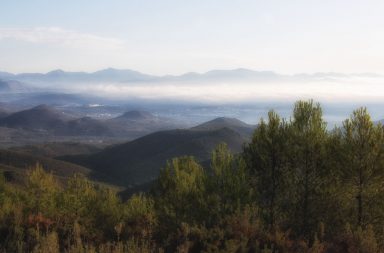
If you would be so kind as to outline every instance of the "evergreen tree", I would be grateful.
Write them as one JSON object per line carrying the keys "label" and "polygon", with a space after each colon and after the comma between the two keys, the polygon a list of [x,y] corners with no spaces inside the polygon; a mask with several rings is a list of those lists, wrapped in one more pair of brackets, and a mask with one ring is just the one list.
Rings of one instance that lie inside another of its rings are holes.
{"label": "evergreen tree", "polygon": [[0,171],[0,204],[2,203],[5,197],[5,182],[6,184],[5,178],[3,172]]}
{"label": "evergreen tree", "polygon": [[351,201],[355,202],[354,215],[357,226],[365,226],[369,223],[384,222],[383,203],[382,196],[384,192],[382,183],[384,179],[384,133],[382,125],[374,125],[365,107],[354,111],[350,118],[344,122],[343,137],[343,141],[344,147],[343,151],[345,155],[343,160],[344,164],[344,178],[347,185],[350,186]]}
{"label": "evergreen tree", "polygon": [[299,226],[297,227],[297,232],[309,238],[319,223],[320,214],[317,207],[322,194],[322,183],[326,175],[325,164],[325,147],[327,135],[326,124],[323,120],[322,115],[322,110],[319,104],[315,104],[311,101],[299,101],[295,103],[294,109],[289,131],[289,151],[290,167],[294,180],[291,185],[295,191],[295,195],[293,201],[295,213],[293,218]]}
{"label": "evergreen tree", "polygon": [[156,209],[158,210],[159,220],[166,232],[168,228],[173,231],[183,223],[194,224],[202,221],[206,218],[207,212],[204,207],[205,206],[205,185],[206,177],[202,167],[191,157],[180,157],[168,162],[166,168],[162,170],[153,190],[156,201]]}
{"label": "evergreen tree", "polygon": [[28,170],[27,175],[26,185],[28,192],[28,198],[30,202],[30,210],[34,215],[41,214],[49,216],[53,216],[57,207],[57,201],[59,186],[57,182],[52,173],[45,172],[41,165],[37,164],[36,167],[32,168]]}
{"label": "evergreen tree", "polygon": [[250,187],[251,186],[248,173],[246,171],[244,160],[240,157],[235,157],[229,150],[225,143],[220,143],[213,151],[211,157],[211,166],[212,174],[208,176],[206,190],[207,192],[206,197],[208,206],[207,207],[210,211],[209,219],[211,218],[209,224],[213,225],[218,222],[218,217],[231,214],[241,209],[245,206],[251,204],[252,200],[252,195],[253,193]]}
{"label": "evergreen tree", "polygon": [[262,120],[253,135],[252,141],[244,149],[244,155],[248,170],[250,171],[254,178],[254,185],[257,190],[257,194],[258,204],[261,209],[262,214],[266,216],[266,220],[270,227],[274,226],[276,222],[276,216],[281,215],[280,210],[284,196],[287,164],[287,124],[281,120],[277,113],[271,110],[268,114],[268,123]]}

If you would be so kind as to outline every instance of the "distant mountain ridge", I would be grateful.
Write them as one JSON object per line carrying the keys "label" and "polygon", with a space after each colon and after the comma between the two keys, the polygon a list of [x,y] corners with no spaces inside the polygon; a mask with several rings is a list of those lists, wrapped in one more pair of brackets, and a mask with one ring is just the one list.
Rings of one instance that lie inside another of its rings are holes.
{"label": "distant mountain ridge", "polygon": [[88,117],[74,118],[62,112],[56,110],[46,105],[40,105],[29,109],[17,112],[4,117],[0,119],[0,126],[10,128],[40,131],[55,135],[64,136],[105,136],[112,135],[112,130],[107,125],[100,121]]}
{"label": "distant mountain ridge", "polygon": [[130,136],[137,138],[157,131],[168,130],[172,129],[185,128],[185,125],[175,120],[168,118],[156,116],[151,113],[147,111],[136,110],[132,110],[126,112],[121,115],[111,119],[106,120],[105,122],[114,129],[115,133],[119,133],[123,134],[128,132]]}
{"label": "distant mountain ridge", "polygon": [[293,79],[297,80],[304,79],[314,79],[356,77],[368,77],[372,78],[377,77],[383,77],[382,75],[374,73],[354,73],[348,74],[332,72],[302,73],[290,75],[285,75],[270,71],[257,71],[244,68],[231,69],[227,70],[212,70],[202,73],[191,72],[180,75],[162,75],[164,76],[146,74],[138,71],[127,69],[122,69],[109,68],[93,72],[70,72],[58,69],[45,73],[26,73],[14,74],[6,72],[0,72],[0,78],[7,80],[11,79],[21,81],[30,82],[32,83],[37,82],[155,82],[178,81],[225,81],[247,80],[251,81],[258,80],[266,81],[270,80]]}
{"label": "distant mountain ridge", "polygon": [[107,81],[112,82],[140,82],[147,81],[151,82],[168,81],[182,81],[223,80],[231,80],[240,78],[253,79],[272,79],[282,76],[271,71],[256,71],[242,68],[229,70],[213,70],[203,73],[195,73],[193,72],[180,75],[172,75],[158,76],[146,74],[137,71],[126,69],[119,69],[109,68],[90,73],[86,72],[69,72],[58,69],[45,73],[29,73],[13,74],[5,72],[0,72],[0,78],[10,78],[27,82],[105,82]]}
{"label": "distant mountain ridge", "polygon": [[55,129],[62,126],[65,122],[69,120],[69,117],[54,110],[50,107],[46,105],[41,105],[25,110],[14,113],[9,115],[5,117],[0,120],[0,125],[6,127],[12,128],[33,129]]}
{"label": "distant mountain ridge", "polygon": [[[6,80],[0,79],[0,92],[13,92],[28,91],[25,84],[22,84],[21,82],[14,80]],[[3,72],[0,72],[0,76],[1,74]]]}
{"label": "distant mountain ridge", "polygon": [[137,138],[156,131],[178,128],[180,125],[170,119],[155,116],[146,111],[128,111],[117,117],[107,120],[101,120],[88,117],[75,117],[58,110],[53,107],[45,105],[40,105],[35,107],[13,113],[9,113],[0,111],[0,127],[15,129],[21,129],[31,131],[37,131],[55,136],[84,136],[115,137],[122,137],[130,139]]}
{"label": "distant mountain ridge", "polygon": [[11,79],[19,80],[27,82],[89,82],[100,82],[109,81],[118,82],[141,81],[146,81],[154,79],[156,77],[150,75],[144,74],[137,71],[129,70],[123,70],[117,69],[110,68],[90,73],[84,72],[69,72],[61,70],[60,69],[51,71],[44,74],[42,73],[30,73],[12,74],[5,72],[0,72],[0,78],[8,79],[13,78]]}
{"label": "distant mountain ridge", "polygon": [[148,119],[155,118],[155,116],[149,112],[145,111],[133,110],[134,111],[130,111],[126,112],[119,116],[114,119],[117,119],[133,120]]}
{"label": "distant mountain ridge", "polygon": [[255,125],[250,125],[238,119],[234,118],[222,117],[220,117],[204,123],[203,123],[192,128],[190,129],[195,130],[216,130],[224,128],[227,128],[233,130],[237,132],[242,136],[247,139],[251,137],[253,132],[256,127]]}

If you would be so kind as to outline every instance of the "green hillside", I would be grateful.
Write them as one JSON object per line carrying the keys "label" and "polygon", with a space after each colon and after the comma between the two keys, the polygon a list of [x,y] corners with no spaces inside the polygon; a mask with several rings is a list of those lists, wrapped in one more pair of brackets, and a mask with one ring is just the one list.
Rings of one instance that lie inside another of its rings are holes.
{"label": "green hillside", "polygon": [[72,175],[75,173],[79,173],[89,175],[91,171],[84,167],[78,165],[63,161],[53,159],[49,158],[30,155],[25,153],[7,150],[0,150],[0,165],[4,166],[8,166],[17,168],[24,169],[35,166],[38,162],[46,171],[50,171],[54,174],[58,176],[67,177]]}
{"label": "green hillside", "polygon": [[188,155],[194,156],[199,161],[205,161],[209,159],[211,150],[217,145],[222,142],[226,142],[232,152],[239,152],[245,140],[236,132],[227,128],[215,130],[174,130],[157,132],[124,144],[113,146],[95,154],[87,155],[62,157],[63,159],[92,169],[103,174],[107,174],[115,179],[117,183],[127,186],[138,185],[154,180],[158,176],[160,169],[165,166],[166,161],[174,157]]}
{"label": "green hillside", "polygon": [[47,157],[53,158],[58,156],[71,155],[88,154],[95,153],[101,150],[103,146],[99,145],[94,145],[82,143],[74,142],[50,142],[46,143],[32,145],[18,146],[9,148],[9,150],[30,154],[34,156]]}

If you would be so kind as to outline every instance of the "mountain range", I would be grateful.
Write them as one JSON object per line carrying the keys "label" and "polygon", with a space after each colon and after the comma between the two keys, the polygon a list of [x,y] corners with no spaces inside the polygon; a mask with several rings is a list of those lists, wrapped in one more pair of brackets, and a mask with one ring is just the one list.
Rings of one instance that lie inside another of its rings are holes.
{"label": "mountain range", "polygon": [[173,129],[181,126],[170,119],[156,116],[148,112],[142,111],[129,111],[115,118],[104,120],[100,120],[89,117],[84,117],[76,118],[72,115],[66,113],[46,105],[40,105],[35,107],[9,114],[4,112],[2,117],[0,117],[0,127],[22,130],[35,131],[48,134],[55,136],[95,136],[100,137],[104,136],[117,137],[136,138],[152,132],[168,129]]}
{"label": "mountain range", "polygon": [[[58,69],[45,73],[26,73],[14,74],[6,72],[0,72],[0,79],[7,80],[15,80],[30,83],[50,83],[54,82],[67,83],[100,82],[168,82],[175,81],[180,82],[197,81],[201,82],[210,81],[237,81],[241,80],[246,81],[268,81],[288,79],[288,80],[327,79],[354,77],[382,77],[381,75],[373,73],[355,73],[347,74],[331,72],[322,72],[310,74],[302,73],[303,74],[287,75],[279,74],[272,71],[258,71],[242,68],[227,70],[213,70],[203,73],[190,72],[180,75],[169,75],[159,76],[147,74],[128,69],[120,69],[109,68],[90,73],[86,72],[69,72]],[[1,91],[1,82],[0,89]]]}
{"label": "mountain range", "polygon": [[[122,136],[130,136],[133,140],[105,147],[101,145],[67,142],[43,143],[10,148],[8,153],[0,158],[15,157],[10,160],[0,160],[0,165],[7,169],[14,168],[22,169],[23,165],[39,162],[46,164],[47,169],[58,159],[65,161],[71,170],[86,168],[86,174],[91,175],[99,180],[127,187],[142,187],[147,185],[158,176],[160,169],[164,167],[167,161],[177,156],[193,156],[204,165],[209,165],[210,153],[219,143],[225,142],[233,153],[237,153],[241,151],[243,144],[249,140],[256,126],[247,124],[235,118],[220,117],[188,129],[175,129],[175,125],[171,120],[156,116],[147,111],[128,111],[110,119],[100,120],[88,117],[77,118],[47,105],[41,105],[32,108],[12,113],[6,113],[4,117],[0,119],[0,131],[4,138],[8,138],[6,133],[24,136],[47,134],[55,139],[61,136],[96,136],[101,139],[105,136],[118,136],[117,140],[123,141]],[[58,169],[62,170],[65,166],[58,162]],[[18,160],[29,162],[21,164],[17,163]],[[66,173],[58,171],[61,176]]]}
{"label": "mountain range", "polygon": [[192,81],[197,80],[201,81],[208,80],[235,79],[242,78],[253,79],[257,78],[258,79],[262,78],[264,79],[277,78],[283,76],[270,71],[256,71],[245,69],[221,70],[212,70],[202,74],[193,72],[188,73],[177,76],[173,75],[158,76],[146,74],[137,71],[126,69],[117,69],[110,68],[90,73],[84,72],[68,72],[61,70],[55,70],[45,73],[29,73],[13,74],[5,72],[0,72],[0,78],[6,80],[15,80],[32,83],[49,82],[139,82],[170,81]]}
{"label": "mountain range", "polygon": [[[13,92],[28,91],[27,85],[15,80],[12,80],[0,79],[0,92],[5,93]],[[0,78],[1,76],[1,71],[0,73]]]}

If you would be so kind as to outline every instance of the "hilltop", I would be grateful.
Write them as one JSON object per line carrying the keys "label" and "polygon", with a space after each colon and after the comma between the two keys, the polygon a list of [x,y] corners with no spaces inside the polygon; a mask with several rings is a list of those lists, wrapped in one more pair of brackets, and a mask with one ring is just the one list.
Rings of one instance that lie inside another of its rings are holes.
{"label": "hilltop", "polygon": [[100,152],[91,155],[75,156],[67,156],[62,159],[76,163],[102,173],[110,175],[116,179],[117,183],[127,186],[138,185],[154,180],[158,175],[161,168],[165,166],[167,160],[180,156],[194,156],[198,161],[205,162],[209,160],[212,149],[222,142],[227,143],[231,151],[236,153],[240,151],[245,140],[239,133],[227,128],[215,130],[174,130],[162,131],[151,134],[123,144],[112,146]]}
{"label": "hilltop", "polygon": [[242,136],[245,138],[250,138],[256,126],[248,124],[235,118],[221,117],[220,117],[204,123],[203,123],[192,128],[190,129],[197,130],[215,130],[223,128],[226,128],[231,129],[237,132]]}

